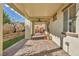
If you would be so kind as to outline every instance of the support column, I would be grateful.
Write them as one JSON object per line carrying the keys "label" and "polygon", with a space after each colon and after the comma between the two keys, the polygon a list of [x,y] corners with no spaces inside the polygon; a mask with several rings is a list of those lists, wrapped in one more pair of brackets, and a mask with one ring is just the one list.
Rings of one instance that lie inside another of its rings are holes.
{"label": "support column", "polygon": [[26,19],[25,21],[25,39],[31,39],[31,26],[28,25]]}
{"label": "support column", "polygon": [[3,5],[1,3],[0,5],[0,54],[1,56],[3,51],[2,49],[3,47],[2,48],[3,44],[3,7],[2,9]]}
{"label": "support column", "polygon": [[47,24],[47,29],[48,33],[50,33],[49,28],[49,21]]}
{"label": "support column", "polygon": [[50,22],[47,22],[47,29],[48,35],[48,39],[50,39],[50,31],[49,26]]}
{"label": "support column", "polygon": [[79,3],[76,3],[76,17],[77,15],[76,20],[76,33],[78,33],[78,38],[79,36]]}
{"label": "support column", "polygon": [[32,22],[32,35],[34,35],[34,22]]}

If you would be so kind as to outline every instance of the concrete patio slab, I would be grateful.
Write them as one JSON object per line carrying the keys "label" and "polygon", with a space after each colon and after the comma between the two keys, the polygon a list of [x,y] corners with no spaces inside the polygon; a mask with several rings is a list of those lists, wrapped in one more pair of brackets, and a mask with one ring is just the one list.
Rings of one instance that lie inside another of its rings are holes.
{"label": "concrete patio slab", "polygon": [[[18,50],[14,55],[15,56],[27,56],[31,55],[31,56],[35,55],[38,56],[36,55],[44,56],[42,55],[47,55],[51,56],[52,55],[53,56],[54,55],[58,55],[56,54],[60,55],[64,54],[62,55],[68,55],[62,50],[61,50],[59,46],[51,40],[28,40],[20,50],[19,48],[19,52]],[[51,55],[50,54],[51,52]],[[54,53],[55,54],[53,54],[53,53]]]}

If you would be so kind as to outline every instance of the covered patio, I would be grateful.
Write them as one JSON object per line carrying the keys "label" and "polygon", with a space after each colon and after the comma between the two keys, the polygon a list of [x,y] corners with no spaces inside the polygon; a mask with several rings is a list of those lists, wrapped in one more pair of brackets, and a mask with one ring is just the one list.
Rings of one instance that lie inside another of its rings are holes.
{"label": "covered patio", "polygon": [[[74,53],[69,51],[72,51],[70,50],[68,40],[67,42],[63,41],[66,39],[66,36],[70,36],[77,37],[74,39],[79,39],[78,36],[78,34],[76,33],[64,33],[64,24],[63,17],[64,19],[63,13],[65,9],[72,5],[76,5],[75,4],[61,3],[49,3],[51,4],[45,3],[47,4],[39,3],[40,4],[34,3],[36,4],[30,3],[23,3],[25,4],[19,3],[20,4],[14,3],[14,4],[12,3],[7,5],[11,6],[10,7],[18,12],[23,16],[26,18],[25,21],[25,38],[26,42],[16,51],[17,52],[12,55],[16,56],[20,55],[21,56],[27,56],[25,55],[29,56],[28,55],[32,56],[36,55],[35,56],[39,55],[37,56],[65,56],[74,55]],[[8,55],[10,53],[9,51]]]}

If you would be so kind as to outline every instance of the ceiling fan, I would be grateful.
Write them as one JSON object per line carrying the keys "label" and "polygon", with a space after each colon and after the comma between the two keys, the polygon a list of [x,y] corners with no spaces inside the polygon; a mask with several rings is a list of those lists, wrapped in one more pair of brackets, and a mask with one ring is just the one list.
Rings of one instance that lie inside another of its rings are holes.
{"label": "ceiling fan", "polygon": [[43,18],[37,18],[38,20],[38,22],[43,22],[40,20],[45,18]]}

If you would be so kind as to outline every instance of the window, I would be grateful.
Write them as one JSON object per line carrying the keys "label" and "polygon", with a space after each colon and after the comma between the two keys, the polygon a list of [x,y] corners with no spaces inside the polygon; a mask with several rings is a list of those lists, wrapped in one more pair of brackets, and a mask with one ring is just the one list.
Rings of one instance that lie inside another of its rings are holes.
{"label": "window", "polygon": [[68,9],[64,10],[64,19],[63,24],[64,24],[63,28],[64,32],[67,32],[68,28]]}
{"label": "window", "polygon": [[64,23],[63,21],[64,25],[63,30],[65,32],[75,32],[76,30],[76,4],[73,4],[70,6],[66,9],[65,9],[63,13],[64,17]]}

